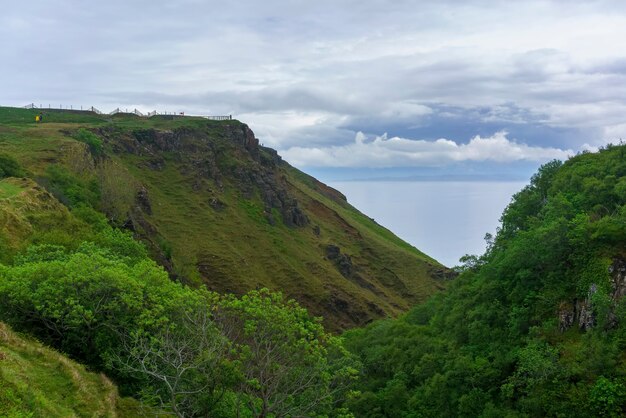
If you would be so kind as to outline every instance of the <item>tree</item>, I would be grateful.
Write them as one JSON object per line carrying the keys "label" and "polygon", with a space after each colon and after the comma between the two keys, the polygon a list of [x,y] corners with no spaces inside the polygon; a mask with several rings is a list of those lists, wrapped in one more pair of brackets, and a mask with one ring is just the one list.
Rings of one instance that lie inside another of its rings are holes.
{"label": "tree", "polygon": [[260,291],[253,291],[242,297],[226,296],[220,301],[216,314],[216,320],[224,335],[232,341],[241,365],[243,379],[237,388],[240,403],[238,407],[246,406],[255,417],[299,417],[327,413],[333,409],[335,399],[346,392],[346,383],[356,376],[357,370],[347,356],[339,340],[325,332],[319,320],[310,317],[305,309],[292,300],[286,300],[279,294],[264,289]]}
{"label": "tree", "polygon": [[[237,380],[233,364],[228,358],[230,343],[219,331],[212,319],[210,301],[202,297],[193,306],[183,307],[171,315],[168,323],[158,332],[147,333],[140,329],[124,336],[124,352],[117,357],[115,363],[124,372],[133,373],[146,379],[149,384],[142,392],[144,400],[170,410],[178,417],[198,417],[209,416],[228,388]],[[205,293],[210,298],[214,298],[211,294]]]}
{"label": "tree", "polygon": [[[8,267],[0,266],[0,317],[18,329],[29,331],[45,342],[93,366],[104,368],[108,356],[120,350],[120,335],[124,332],[155,330],[168,322],[171,310],[191,302],[196,297],[192,291],[171,281],[165,271],[151,260],[122,256],[92,243],[84,243],[74,252],[68,252],[61,247],[49,246],[33,246],[23,256],[16,259],[16,265]],[[125,235],[110,235],[110,239],[125,246]]]}
{"label": "tree", "polygon": [[624,403],[626,400],[626,387],[621,383],[613,381],[601,376],[592,388],[590,395],[590,407],[595,416],[615,418],[624,416]]}

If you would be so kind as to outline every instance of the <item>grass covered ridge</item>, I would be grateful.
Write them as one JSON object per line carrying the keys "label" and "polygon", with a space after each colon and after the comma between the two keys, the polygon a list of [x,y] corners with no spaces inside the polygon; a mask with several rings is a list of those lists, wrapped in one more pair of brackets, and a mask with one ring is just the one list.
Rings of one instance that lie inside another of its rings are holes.
{"label": "grass covered ridge", "polygon": [[0,323],[0,416],[7,417],[128,417],[141,416],[138,403],[131,399],[121,399],[116,388],[104,375],[88,372],[85,368],[52,349],[48,348],[29,338],[21,336],[12,331],[7,325]]}

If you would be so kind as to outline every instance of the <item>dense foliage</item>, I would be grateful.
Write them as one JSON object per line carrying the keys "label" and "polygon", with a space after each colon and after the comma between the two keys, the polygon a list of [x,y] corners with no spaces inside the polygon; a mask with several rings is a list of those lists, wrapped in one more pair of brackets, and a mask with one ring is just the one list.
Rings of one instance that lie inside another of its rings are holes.
{"label": "dense foliage", "polygon": [[240,298],[187,288],[170,280],[166,272],[146,257],[145,249],[130,236],[114,229],[105,228],[94,242],[82,243],[75,251],[53,245],[31,246],[9,266],[0,266],[0,319],[20,330],[28,332],[77,359],[114,377],[124,391],[143,397],[147,405],[171,411],[179,416],[235,416],[282,417],[298,415],[330,416],[340,414],[347,385],[357,372],[338,339],[326,333],[320,323],[294,302],[265,290],[252,292]]}
{"label": "dense foliage", "polygon": [[501,218],[501,227],[496,237],[487,237],[488,249],[482,257],[466,256],[460,274],[446,292],[415,308],[400,319],[383,321],[347,333],[347,347],[361,358],[365,368],[359,387],[363,395],[350,404],[355,415],[366,417],[502,417],[553,416],[558,417],[621,416],[626,412],[626,364],[623,354],[626,344],[626,302],[623,298],[626,248],[626,146],[610,146],[596,154],[584,153],[562,164],[556,161],[544,165],[532,179],[531,184],[516,194]]}

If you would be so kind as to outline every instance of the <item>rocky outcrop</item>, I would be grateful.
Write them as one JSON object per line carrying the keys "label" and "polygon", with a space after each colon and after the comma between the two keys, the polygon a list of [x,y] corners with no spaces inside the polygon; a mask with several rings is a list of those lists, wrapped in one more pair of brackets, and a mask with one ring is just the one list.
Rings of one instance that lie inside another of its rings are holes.
{"label": "rocky outcrop", "polygon": [[[587,294],[584,300],[575,299],[570,302],[562,302],[559,307],[558,312],[559,328],[561,332],[565,332],[576,324],[580,330],[585,331],[594,327],[598,323],[592,300],[594,295],[598,292],[598,284],[592,283],[589,287]],[[626,260],[619,258],[615,258],[607,270],[610,276],[611,290],[610,296],[612,304],[606,323],[609,328],[617,325],[617,318],[613,311],[616,305],[626,294]]]}
{"label": "rocky outcrop", "polygon": [[340,247],[331,244],[326,246],[326,258],[333,262],[337,267],[339,271],[344,277],[349,278],[354,274],[354,269],[350,255],[342,254],[340,248]]}
{"label": "rocky outcrop", "polygon": [[285,180],[276,169],[271,168],[260,165],[256,167],[239,167],[233,172],[240,185],[244,198],[251,199],[254,195],[255,190],[258,190],[261,198],[264,204],[264,209],[268,222],[273,225],[276,221],[272,214],[272,209],[276,209],[280,212],[284,225],[291,227],[303,227],[309,224],[309,218],[300,207],[298,200],[288,193],[288,186]]}
{"label": "rocky outcrop", "polygon": [[565,302],[562,302],[559,307],[558,315],[559,325],[559,331],[564,332],[572,327],[576,319],[576,313],[575,304],[573,305],[569,304]]}
{"label": "rocky outcrop", "polygon": [[589,290],[588,295],[585,299],[581,300],[575,299],[570,303],[566,302],[562,302],[559,307],[558,315],[559,323],[559,329],[562,333],[566,331],[576,324],[581,331],[589,330],[594,327],[596,323],[596,319],[592,303],[592,296],[596,293],[597,289],[596,285],[592,284]]}
{"label": "rocky outcrop", "polygon": [[459,273],[453,270],[444,268],[436,267],[432,266],[429,270],[429,274],[434,278],[441,281],[446,281],[455,279],[459,274]]}
{"label": "rocky outcrop", "polygon": [[309,220],[305,213],[298,207],[298,203],[295,199],[291,199],[288,204],[284,206],[282,210],[283,220],[286,225],[292,227],[302,227],[306,226],[309,222]]}
{"label": "rocky outcrop", "polygon": [[354,283],[360,287],[368,290],[375,294],[380,295],[381,293],[379,289],[372,283],[363,277],[359,272],[358,267],[354,264],[350,255],[342,253],[340,248],[336,245],[330,244],[326,246],[326,258],[334,264],[341,275]]}
{"label": "rocky outcrop", "polygon": [[578,321],[579,328],[583,331],[588,330],[594,327],[596,322],[595,314],[593,308],[592,300],[593,296],[597,293],[597,284],[592,283],[589,288],[586,298],[581,302],[577,303]]}
{"label": "rocky outcrop", "polygon": [[141,186],[139,190],[137,191],[135,200],[138,208],[148,215],[152,215],[152,210],[151,203],[149,198],[148,191],[144,186]]}
{"label": "rocky outcrop", "polygon": [[626,295],[626,260],[620,258],[616,258],[611,265],[608,270],[611,275],[611,283],[612,293],[611,297],[613,301],[617,301]]}
{"label": "rocky outcrop", "polygon": [[[216,210],[223,210],[226,206],[219,197],[227,178],[234,179],[234,184],[239,190],[243,199],[253,199],[258,194],[263,201],[266,220],[273,225],[277,222],[273,214],[274,209],[278,210],[285,225],[291,227],[303,227],[309,225],[309,218],[300,206],[298,200],[288,192],[289,186],[282,175],[279,167],[283,161],[274,150],[259,146],[259,141],[247,124],[226,124],[218,139],[209,136],[205,130],[183,127],[172,130],[138,129],[129,132],[114,128],[101,128],[96,133],[118,153],[128,153],[145,157],[141,163],[149,169],[160,171],[164,169],[168,158],[174,158],[179,164],[180,173],[190,179],[192,189],[199,193],[205,192],[209,194],[209,205]],[[208,190],[206,180],[211,181],[217,190]],[[150,210],[143,211],[150,215]]]}
{"label": "rocky outcrop", "polygon": [[259,140],[255,136],[252,130],[245,124],[238,124],[236,125],[226,125],[225,130],[225,136],[234,143],[242,146],[249,152],[258,160],[259,154]]}

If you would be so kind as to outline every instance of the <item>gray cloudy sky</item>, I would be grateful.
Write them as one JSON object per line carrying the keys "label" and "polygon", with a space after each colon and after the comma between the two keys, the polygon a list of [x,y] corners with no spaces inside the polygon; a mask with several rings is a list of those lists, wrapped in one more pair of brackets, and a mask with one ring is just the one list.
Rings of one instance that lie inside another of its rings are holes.
{"label": "gray cloudy sky", "polygon": [[415,169],[481,165],[508,167],[537,164],[626,137],[626,1],[388,1],[376,0],[256,1],[220,2],[195,0],[90,2],[74,0],[40,1],[0,0],[0,105],[51,104],[94,105],[108,111],[118,106],[209,114],[231,114],[250,125],[264,144],[278,149],[286,159],[300,167],[380,168],[407,167]]}

